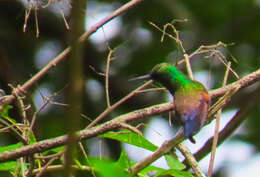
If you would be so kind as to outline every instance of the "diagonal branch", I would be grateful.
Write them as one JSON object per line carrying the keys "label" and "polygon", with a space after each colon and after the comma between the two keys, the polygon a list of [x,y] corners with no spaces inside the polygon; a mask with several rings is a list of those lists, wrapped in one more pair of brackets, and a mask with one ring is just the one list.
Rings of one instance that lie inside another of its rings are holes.
{"label": "diagonal branch", "polygon": [[[77,141],[90,138],[114,129],[119,128],[121,123],[126,123],[131,121],[158,114],[172,110],[174,108],[172,102],[166,103],[152,106],[125,114],[118,117],[101,125],[88,129],[80,130],[82,131],[77,132]],[[32,145],[28,145],[15,150],[10,151],[6,151],[0,154],[0,162],[6,161],[24,156],[30,155],[38,152],[42,152],[49,149],[63,145],[67,142],[68,138],[66,135],[59,137],[41,141],[36,143]],[[260,69],[246,76],[235,82],[224,87],[210,92],[211,97],[215,97],[221,95],[228,91],[234,90],[237,86],[240,89],[253,84],[260,79]],[[174,140],[167,141],[165,144],[169,150],[173,144],[177,144],[184,139],[183,132],[181,132],[176,135],[178,141]],[[160,148],[159,148],[157,153],[161,153],[164,154],[164,152],[160,152]],[[137,172],[137,170],[134,171]]]}
{"label": "diagonal branch", "polygon": [[216,89],[210,92],[211,97],[216,97],[222,95],[228,91],[233,89],[236,88],[240,89],[248,86],[253,84],[259,80],[260,80],[260,69],[256,70],[256,71],[249,74],[238,80],[237,81],[225,86],[218,89]]}
{"label": "diagonal branch", "polygon": [[[122,115],[112,120],[98,126],[89,129],[85,129],[78,132],[77,133],[77,140],[80,141],[84,139],[87,139],[117,128],[120,128],[122,123],[127,123],[127,122],[153,115],[158,114],[169,111],[173,109],[173,104],[171,103],[165,103],[163,104],[155,105],[150,107],[134,111],[133,112]],[[48,149],[49,149],[64,145],[68,141],[68,137],[69,136],[66,135],[62,136],[38,142],[32,145],[24,146],[18,149],[10,151],[6,151],[0,154],[0,162],[6,161],[24,156],[25,156],[39,152],[42,152]]]}
{"label": "diagonal branch", "polygon": [[[255,93],[250,94],[245,101],[247,103],[246,106],[241,107],[241,108],[226,125],[219,134],[219,139],[217,145],[219,145],[227,139],[238,127],[247,117],[248,113],[250,113],[251,110],[255,108],[255,106],[259,104],[259,100],[250,101],[254,99],[254,98],[258,98],[260,95],[260,87],[253,92]],[[199,161],[204,157],[210,152],[213,141],[213,137],[211,137],[211,138],[207,140],[201,149],[194,154],[195,158]],[[185,164],[188,164],[186,163],[188,162],[184,161]],[[189,168],[189,165],[187,165],[187,168]]]}
{"label": "diagonal branch", "polygon": [[[71,49],[71,47],[67,47],[66,49],[62,51],[59,55],[52,60],[41,70],[37,73],[30,79],[17,89],[16,88],[16,92],[13,92],[11,96],[6,96],[5,99],[0,99],[0,113],[1,113],[3,108],[7,105],[11,103],[15,98],[15,95],[20,95],[24,93],[35,83],[41,78],[51,69],[57,65],[60,62],[65,59],[68,54],[70,53]],[[127,3],[126,4],[119,8],[111,14],[105,17],[98,22],[94,25],[79,38],[79,42],[84,42],[90,35],[94,33],[103,26],[110,21],[128,10],[134,6],[142,1],[143,0],[132,0]]]}
{"label": "diagonal branch", "polygon": [[[223,97],[222,103],[220,103],[210,110],[208,117],[207,123],[213,120],[213,116],[215,112],[222,108],[230,99],[231,95],[235,93],[240,89],[244,87],[248,84],[252,84],[254,82],[258,81],[260,76],[260,69],[255,72],[246,76],[238,81],[228,85],[229,86],[224,87],[223,91],[221,89],[217,89],[219,90],[218,94],[225,93],[224,89],[226,89],[226,93]],[[175,137],[168,141],[165,141],[165,143],[149,156],[144,159],[130,168],[129,171],[130,172],[135,175],[136,174],[150,164],[159,158],[167,153],[174,147],[182,141],[184,140],[183,131],[183,129],[179,129],[181,130],[175,135]],[[216,96],[217,94],[212,94],[212,92],[210,92],[212,96]],[[229,95],[225,95],[228,93],[229,91]]]}
{"label": "diagonal branch", "polygon": [[[248,106],[238,111],[233,117],[227,124],[219,134],[219,139],[217,145],[218,146],[224,142],[224,140],[226,140],[239,126],[246,118],[246,117],[251,110],[255,106],[251,104],[251,105]],[[197,161],[199,161],[207,155],[211,150],[212,145],[214,137],[209,138],[207,141],[199,151],[194,154],[194,158],[195,157]],[[183,163],[187,166],[186,169],[190,168],[186,160]]]}

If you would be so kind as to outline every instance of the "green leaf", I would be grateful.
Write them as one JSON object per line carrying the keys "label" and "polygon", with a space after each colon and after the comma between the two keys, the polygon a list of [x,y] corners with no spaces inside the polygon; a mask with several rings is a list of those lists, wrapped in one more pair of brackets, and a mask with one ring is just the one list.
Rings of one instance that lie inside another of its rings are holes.
{"label": "green leaf", "polygon": [[18,161],[8,161],[10,162],[6,162],[0,163],[0,171],[12,171],[16,169],[18,165],[17,162]]}
{"label": "green leaf", "polygon": [[125,150],[122,150],[120,156],[120,157],[116,163],[116,165],[117,165],[122,168],[125,169],[126,169],[130,167],[130,161]]}
{"label": "green leaf", "polygon": [[172,156],[168,155],[165,155],[165,158],[169,167],[172,169],[181,170],[183,170],[186,166],[177,159]]}
{"label": "green leaf", "polygon": [[37,141],[35,136],[33,132],[31,131],[29,131],[29,143],[30,145],[36,143]]}
{"label": "green leaf", "polygon": [[127,169],[119,167],[115,162],[109,160],[103,159],[91,159],[91,164],[94,168],[100,175],[100,176],[105,177],[116,177],[114,176],[123,177],[130,177],[132,176],[125,171]]}
{"label": "green leaf", "polygon": [[52,154],[53,152],[56,153],[57,153],[64,149],[64,146],[61,146],[47,150],[42,153],[44,155]]}
{"label": "green leaf", "polygon": [[164,171],[165,171],[165,169],[153,166],[148,166],[142,170],[138,172],[138,175],[142,177],[148,177],[152,176],[148,174],[150,173],[155,174],[156,173],[160,173]]}
{"label": "green leaf", "polygon": [[125,130],[118,132],[108,132],[104,134],[100,135],[100,137],[113,139],[125,143],[137,146],[151,151],[155,151],[158,147],[157,146],[153,144],[142,136],[139,135],[135,133]]}
{"label": "green leaf", "polygon": [[14,107],[10,105],[7,105],[7,107],[6,105],[2,111],[1,116],[2,117],[7,120],[13,124],[16,124],[16,121],[12,118],[9,117],[8,113],[9,109],[12,109]]}
{"label": "green leaf", "polygon": [[[172,169],[170,170],[157,167],[153,166],[148,166],[139,172],[138,173],[139,176],[144,177],[150,177],[152,174],[152,177],[155,173],[155,176],[165,175],[169,175],[175,174],[176,176],[177,177],[192,177],[192,174],[184,171],[182,171],[180,170],[186,167],[176,159],[174,161],[174,158],[169,156],[169,157],[166,158],[171,162],[167,162],[170,163],[175,163],[170,165],[176,168],[180,168],[178,169]],[[135,165],[137,163],[131,162],[131,166]],[[172,170],[174,171],[171,171]]]}
{"label": "green leaf", "polygon": [[1,116],[4,117],[8,117],[8,110],[14,107],[10,105],[7,105],[7,107],[6,105],[2,111]]}
{"label": "green leaf", "polygon": [[153,177],[156,177],[168,175],[170,175],[176,177],[195,177],[189,172],[179,170],[171,169],[169,170],[165,170],[158,173]]}
{"label": "green leaf", "polygon": [[22,147],[23,144],[21,143],[16,143],[18,144],[14,144],[5,146],[0,146],[0,154],[5,151],[16,149],[20,147]]}
{"label": "green leaf", "polygon": [[82,165],[78,159],[74,158],[74,161],[77,166],[82,169]]}
{"label": "green leaf", "polygon": [[27,169],[27,165],[28,167],[29,163],[22,163],[22,165],[20,161],[8,161],[10,162],[6,162],[0,163],[0,171],[10,171],[8,172],[14,171],[22,167],[21,166],[21,165],[25,166],[23,167],[26,171]]}

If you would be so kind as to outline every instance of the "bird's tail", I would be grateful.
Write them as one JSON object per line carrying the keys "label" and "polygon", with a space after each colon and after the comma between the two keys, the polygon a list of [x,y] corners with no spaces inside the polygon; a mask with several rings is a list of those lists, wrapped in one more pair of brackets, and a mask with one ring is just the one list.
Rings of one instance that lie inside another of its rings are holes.
{"label": "bird's tail", "polygon": [[188,138],[192,143],[196,143],[195,138],[194,140],[193,135],[197,133],[199,131],[200,127],[200,122],[199,122],[195,120],[189,120],[185,122],[184,127],[184,133],[187,139]]}
{"label": "bird's tail", "polygon": [[188,138],[194,145],[196,142],[196,141],[193,136],[188,137]]}

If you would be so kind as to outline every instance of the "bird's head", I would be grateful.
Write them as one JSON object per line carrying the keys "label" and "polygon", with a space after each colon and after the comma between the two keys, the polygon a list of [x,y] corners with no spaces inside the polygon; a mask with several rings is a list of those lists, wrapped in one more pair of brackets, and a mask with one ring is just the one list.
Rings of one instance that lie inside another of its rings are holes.
{"label": "bird's head", "polygon": [[169,74],[171,67],[175,68],[175,67],[167,63],[160,63],[153,67],[153,68],[149,74],[141,76],[131,79],[130,80],[130,81],[141,80],[149,80],[151,79],[156,81],[160,81],[161,78],[166,77],[168,76],[166,75],[170,75]]}
{"label": "bird's head", "polygon": [[171,79],[171,75],[172,71],[178,71],[177,68],[172,65],[168,63],[160,63],[153,67],[153,68],[150,73],[150,75],[151,79],[152,79],[158,82],[166,82],[166,81]]}
{"label": "bird's head", "polygon": [[175,90],[181,85],[190,82],[176,67],[168,63],[160,63],[153,67],[153,68],[149,74],[131,79],[130,81],[139,80],[149,80],[151,79],[159,83],[165,87],[173,94],[174,94]]}

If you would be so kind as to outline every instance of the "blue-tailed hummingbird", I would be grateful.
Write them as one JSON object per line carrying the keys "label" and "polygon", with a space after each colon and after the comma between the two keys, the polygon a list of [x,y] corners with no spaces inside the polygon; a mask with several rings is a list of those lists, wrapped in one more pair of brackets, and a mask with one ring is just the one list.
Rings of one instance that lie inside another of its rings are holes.
{"label": "blue-tailed hummingbird", "polygon": [[147,80],[151,79],[159,83],[167,89],[171,94],[174,98],[175,114],[176,120],[180,121],[184,128],[184,133],[186,138],[188,138],[191,142],[195,143],[195,138],[194,140],[193,135],[197,133],[204,124],[206,120],[208,112],[210,101],[210,96],[205,88],[200,82],[189,79],[184,75],[174,66],[170,64],[166,63],[157,64],[151,71],[150,74],[132,79],[133,80]]}

